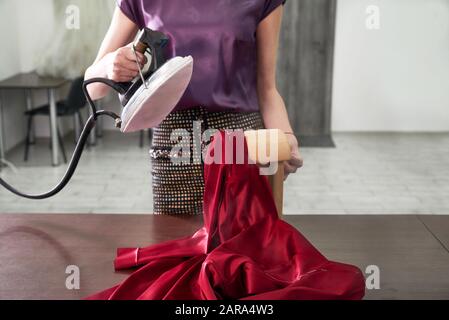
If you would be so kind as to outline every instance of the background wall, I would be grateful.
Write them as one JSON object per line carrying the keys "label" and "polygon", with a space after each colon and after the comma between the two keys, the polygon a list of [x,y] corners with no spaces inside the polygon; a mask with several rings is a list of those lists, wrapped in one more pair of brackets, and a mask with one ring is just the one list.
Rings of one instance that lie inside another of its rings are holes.
{"label": "background wall", "polygon": [[17,59],[17,55],[19,51],[18,27],[17,20],[18,15],[15,3],[11,0],[0,1],[0,12],[1,16],[0,21],[1,38],[2,42],[2,48],[0,51],[0,58],[2,62],[0,70],[0,80],[16,72],[21,69],[20,63],[20,59]]}
{"label": "background wall", "polygon": [[[53,22],[53,9],[51,0],[27,1],[29,0],[1,0],[0,5],[0,41],[2,45],[2,50],[0,50],[0,61],[2,61],[0,71],[0,79],[4,79],[13,75],[19,72],[27,72],[34,69],[36,56],[43,50],[50,40],[51,35],[54,27]],[[26,102],[24,93],[21,91],[3,91],[2,95],[4,126],[4,130],[6,133],[6,149],[9,149],[21,142],[25,139],[25,118],[22,113],[26,110]],[[48,120],[40,118],[36,120],[37,136],[48,136],[49,129]],[[45,91],[34,91],[33,98],[35,105],[43,104],[47,102],[47,96]]]}
{"label": "background wall", "polygon": [[52,36],[56,27],[55,25],[53,9],[53,1],[49,0],[40,0],[36,1],[22,0],[15,0],[12,2],[16,2],[17,12],[17,20],[19,36],[18,35],[20,49],[19,54],[22,71],[30,71],[35,69],[36,60],[46,48],[52,39]]}
{"label": "background wall", "polygon": [[288,1],[284,9],[283,22],[279,49],[278,70],[277,74],[278,88],[285,102],[292,127],[302,146],[323,147],[335,146],[331,136],[332,85],[336,16],[336,6],[337,0],[301,0],[299,1]]}
{"label": "background wall", "polygon": [[[449,0],[338,0],[333,99],[333,131],[449,131]],[[366,9],[369,5],[377,5],[380,10],[380,30],[369,30],[365,27]]]}
{"label": "background wall", "polygon": [[[69,62],[75,62],[84,61],[83,66],[89,61],[93,60],[109,23],[110,18],[105,15],[111,13],[115,5],[115,0],[106,0],[96,3],[85,0],[62,1],[46,0],[31,1],[27,0],[0,0],[0,24],[2,28],[0,34],[0,42],[4,48],[0,53],[1,64],[0,73],[0,80],[21,72],[27,72],[35,70],[44,55],[47,61],[54,62],[59,55],[49,54],[48,50],[70,50],[74,52],[74,48],[85,53],[86,57],[77,61],[68,53],[62,56]],[[25,118],[22,113],[26,108],[25,96],[23,91],[4,91],[3,98],[6,139],[6,148],[10,149],[25,139]],[[81,30],[65,30],[66,13],[65,7],[72,4],[80,7]],[[49,137],[49,121],[47,117],[36,117],[36,136],[41,137]],[[41,105],[48,102],[47,93],[44,89],[43,91],[33,91],[33,100],[35,106]],[[73,129],[72,119],[64,119],[61,123],[62,130],[67,133]],[[93,7],[100,7],[105,19],[96,19],[101,10],[89,10]],[[58,92],[60,97],[65,97],[69,86]],[[62,38],[67,39],[62,46],[57,42]],[[76,40],[78,39],[91,40],[88,44]],[[64,32],[74,32],[69,34],[64,38]],[[81,44],[78,47],[74,42]]]}

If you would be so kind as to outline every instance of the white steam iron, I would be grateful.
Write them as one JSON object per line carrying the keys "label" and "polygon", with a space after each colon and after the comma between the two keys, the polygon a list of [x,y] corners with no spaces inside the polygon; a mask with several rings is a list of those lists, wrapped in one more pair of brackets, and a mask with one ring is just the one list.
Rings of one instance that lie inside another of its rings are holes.
{"label": "white steam iron", "polygon": [[121,123],[120,128],[122,132],[133,132],[155,127],[161,123],[175,107],[181,98],[190,83],[193,71],[193,59],[191,56],[183,57],[175,57],[167,60],[164,55],[164,50],[169,40],[166,34],[146,28],[140,32],[137,42],[133,46],[134,53],[139,52],[143,54],[149,51],[151,58],[151,65],[148,71],[144,75],[142,68],[136,60],[140,77],[135,82],[121,85],[126,92],[121,91],[122,94],[121,99],[124,108],[121,117]]}

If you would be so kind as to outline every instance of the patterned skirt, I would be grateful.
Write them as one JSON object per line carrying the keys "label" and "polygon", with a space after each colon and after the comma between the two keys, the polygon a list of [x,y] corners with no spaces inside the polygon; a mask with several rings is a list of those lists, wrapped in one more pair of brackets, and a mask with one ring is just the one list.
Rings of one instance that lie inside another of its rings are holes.
{"label": "patterned skirt", "polygon": [[264,129],[261,113],[211,112],[202,107],[190,109],[174,112],[158,127],[153,130],[153,145],[150,151],[152,166],[152,177],[154,214],[161,215],[201,215],[203,211],[203,202],[204,184],[202,154],[208,143],[202,142],[201,137],[206,130],[212,129],[223,130],[227,129],[236,130]]}

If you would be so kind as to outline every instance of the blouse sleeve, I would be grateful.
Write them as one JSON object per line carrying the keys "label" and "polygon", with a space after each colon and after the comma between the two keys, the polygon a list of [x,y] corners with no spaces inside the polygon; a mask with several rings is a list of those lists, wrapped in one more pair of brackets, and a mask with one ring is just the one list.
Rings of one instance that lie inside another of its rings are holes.
{"label": "blouse sleeve", "polygon": [[138,1],[132,0],[116,0],[117,5],[123,13],[124,14],[140,28],[138,29],[142,29],[144,26],[143,20],[141,12],[142,12],[141,8],[139,6]]}
{"label": "blouse sleeve", "polygon": [[285,4],[287,0],[265,0],[265,3],[261,17],[260,16],[259,22],[266,18],[268,16],[278,7]]}

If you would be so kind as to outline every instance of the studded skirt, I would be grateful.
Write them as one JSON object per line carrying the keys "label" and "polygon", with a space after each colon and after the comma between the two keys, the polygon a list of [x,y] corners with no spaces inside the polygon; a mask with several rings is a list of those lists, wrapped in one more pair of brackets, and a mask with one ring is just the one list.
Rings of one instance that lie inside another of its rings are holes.
{"label": "studded skirt", "polygon": [[173,112],[158,127],[153,130],[153,143],[150,153],[152,168],[153,205],[155,215],[201,215],[203,211],[203,203],[204,183],[202,155],[207,145],[207,141],[203,141],[203,135],[206,130],[237,130],[264,129],[261,113],[211,112],[202,107]]}

